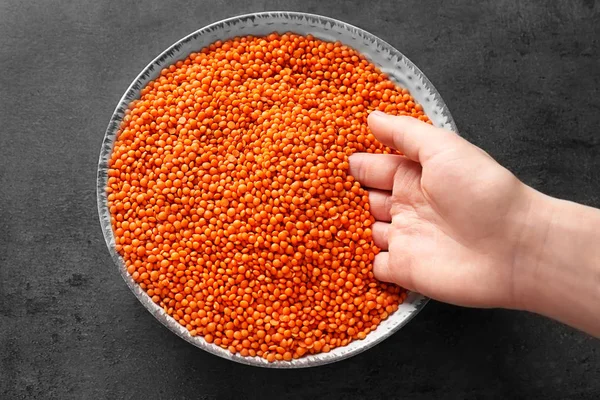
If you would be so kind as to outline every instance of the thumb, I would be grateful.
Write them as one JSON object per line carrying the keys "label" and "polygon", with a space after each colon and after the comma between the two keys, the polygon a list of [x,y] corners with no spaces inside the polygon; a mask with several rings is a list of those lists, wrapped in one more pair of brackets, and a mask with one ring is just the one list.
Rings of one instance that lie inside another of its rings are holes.
{"label": "thumb", "polygon": [[430,125],[415,118],[407,116],[392,116],[379,111],[373,111],[368,118],[368,125],[377,140],[389,147],[397,150],[408,158],[416,162],[423,164],[432,157],[448,149],[466,145],[468,142],[453,132]]}

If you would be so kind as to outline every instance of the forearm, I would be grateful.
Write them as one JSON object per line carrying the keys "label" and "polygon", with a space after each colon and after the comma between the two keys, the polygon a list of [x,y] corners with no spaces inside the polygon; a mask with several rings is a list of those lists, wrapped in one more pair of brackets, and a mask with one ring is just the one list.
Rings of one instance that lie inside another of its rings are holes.
{"label": "forearm", "polygon": [[523,251],[516,262],[515,269],[515,289],[519,308],[541,314],[600,337],[600,210],[566,201],[552,198],[535,192],[532,199],[532,205],[529,218],[526,222],[523,237]]}

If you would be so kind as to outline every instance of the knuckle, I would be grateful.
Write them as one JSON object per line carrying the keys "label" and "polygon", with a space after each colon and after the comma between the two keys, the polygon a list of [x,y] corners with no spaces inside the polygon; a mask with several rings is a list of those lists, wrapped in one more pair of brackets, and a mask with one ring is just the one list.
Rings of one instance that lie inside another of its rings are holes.
{"label": "knuckle", "polygon": [[392,196],[386,196],[384,199],[383,209],[385,210],[386,214],[390,214],[391,215],[393,203],[394,203]]}

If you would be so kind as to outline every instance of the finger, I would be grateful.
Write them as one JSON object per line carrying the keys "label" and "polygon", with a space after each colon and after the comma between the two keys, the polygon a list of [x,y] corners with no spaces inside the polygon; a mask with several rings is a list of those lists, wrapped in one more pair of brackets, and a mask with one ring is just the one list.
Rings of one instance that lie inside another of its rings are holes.
{"label": "finger", "polygon": [[376,255],[373,262],[373,271],[375,278],[381,281],[386,282],[391,282],[395,283],[394,275],[390,269],[389,264],[389,252],[385,251]]}
{"label": "finger", "polygon": [[410,262],[408,254],[399,253],[397,251],[392,254],[386,250],[376,255],[373,262],[373,271],[375,278],[381,281],[394,283],[408,290],[416,290],[413,286],[410,274]]}
{"label": "finger", "polygon": [[372,233],[374,242],[376,246],[383,250],[388,250],[388,235],[391,224],[377,221],[372,225]]}
{"label": "finger", "polygon": [[350,169],[350,174],[356,178],[362,185],[372,188],[384,190],[390,190],[393,188],[394,176],[398,168],[411,161],[400,155],[383,154],[355,153],[349,157]]}
{"label": "finger", "polygon": [[386,222],[391,222],[391,217],[392,197],[390,192],[383,191],[372,189],[374,190],[369,190],[369,208],[370,212],[376,220]]}
{"label": "finger", "polygon": [[406,159],[409,161],[403,167],[398,169],[394,177],[394,187],[392,193],[395,199],[402,199],[409,202],[412,197],[421,193],[421,180],[423,167],[419,163]]}
{"label": "finger", "polygon": [[399,151],[408,158],[422,164],[433,156],[450,148],[457,146],[463,146],[467,142],[453,132],[430,125],[415,118],[406,116],[393,116],[377,111],[370,113],[368,120],[368,125],[375,137],[384,144]]}

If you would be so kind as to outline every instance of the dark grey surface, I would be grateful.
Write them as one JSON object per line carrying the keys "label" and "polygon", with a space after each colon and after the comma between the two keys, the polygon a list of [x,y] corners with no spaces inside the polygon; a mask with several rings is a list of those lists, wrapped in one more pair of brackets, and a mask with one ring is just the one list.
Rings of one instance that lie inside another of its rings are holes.
{"label": "dark grey surface", "polygon": [[344,362],[314,369],[294,371],[254,369],[216,358],[185,343],[156,322],[134,298],[112,264],[103,240],[96,212],[95,175],[101,141],[111,113],[128,84],[153,57],[181,37],[213,21],[241,13],[268,10],[293,10],[320,13],[355,24],[385,39],[415,62],[436,85],[450,108],[462,133],[506,165],[527,183],[547,193],[600,207],[600,5],[591,0],[530,2],[512,1],[384,1],[378,2],[340,1],[142,1],[38,1],[0,0],[0,398],[112,399],[121,398],[176,399],[327,398],[331,399],[392,398],[490,398],[591,399],[600,397],[600,342],[542,317],[501,310],[473,310],[432,303],[406,327],[378,347]]}

